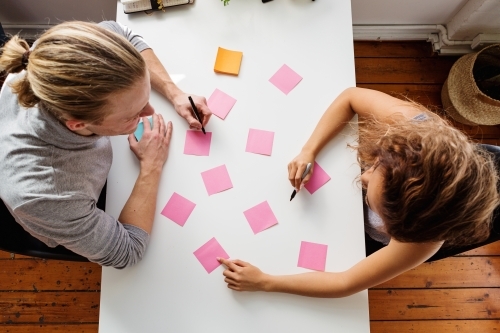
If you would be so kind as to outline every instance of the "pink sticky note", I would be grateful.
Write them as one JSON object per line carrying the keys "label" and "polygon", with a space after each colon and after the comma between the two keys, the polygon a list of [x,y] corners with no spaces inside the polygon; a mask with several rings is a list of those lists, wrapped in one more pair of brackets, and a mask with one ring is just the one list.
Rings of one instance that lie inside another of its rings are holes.
{"label": "pink sticky note", "polygon": [[272,152],[273,143],[274,137],[274,132],[267,131],[263,130],[253,129],[249,129],[248,137],[247,141],[246,150],[244,151],[253,153],[266,155],[270,156]]}
{"label": "pink sticky note", "polygon": [[315,161],[314,163],[314,168],[313,173],[309,181],[304,187],[312,194],[315,192],[331,179],[331,178]]}
{"label": "pink sticky note", "polygon": [[237,100],[218,89],[216,89],[209,98],[207,104],[212,113],[218,117],[224,120],[229,112],[232,108]]}
{"label": "pink sticky note", "polygon": [[221,165],[221,166],[202,172],[201,175],[208,193],[210,195],[221,192],[228,189],[232,188],[233,186],[225,165]]}
{"label": "pink sticky note", "polygon": [[163,215],[171,220],[181,226],[184,226],[187,220],[194,209],[196,204],[192,202],[178,194],[174,192],[164,208],[161,213]]}
{"label": "pink sticky note", "polygon": [[287,95],[303,78],[285,64],[268,80],[284,93]]}
{"label": "pink sticky note", "polygon": [[212,135],[212,132],[206,132],[206,134],[200,131],[188,130],[186,133],[186,137],[184,149],[184,154],[190,155],[207,156],[209,155]]}
{"label": "pink sticky note", "polygon": [[217,261],[217,257],[223,258],[225,259],[229,259],[229,256],[217,241],[214,237],[194,252],[194,254],[199,261],[203,266],[208,273],[210,273],[219,266],[222,265]]}
{"label": "pink sticky note", "polygon": [[267,201],[265,201],[243,212],[254,234],[256,234],[278,223],[278,222],[269,205]]}
{"label": "pink sticky note", "polygon": [[302,241],[301,244],[298,263],[298,267],[301,267],[314,270],[321,271],[325,271],[326,259],[328,246],[326,245]]}

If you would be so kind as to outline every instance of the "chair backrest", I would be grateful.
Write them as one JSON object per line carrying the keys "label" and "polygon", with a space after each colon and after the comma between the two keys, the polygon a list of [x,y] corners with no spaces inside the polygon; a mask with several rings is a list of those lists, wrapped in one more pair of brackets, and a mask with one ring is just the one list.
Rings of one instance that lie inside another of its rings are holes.
{"label": "chair backrest", "polygon": [[484,144],[480,144],[481,147],[485,150],[493,154],[494,156],[494,158],[498,166],[500,166],[500,147],[495,145]]}
{"label": "chair backrest", "polygon": [[1,199],[0,201],[0,250],[12,253],[41,258],[74,261],[88,261],[87,259],[61,246],[51,248],[25,231],[15,220]]}
{"label": "chair backrest", "polygon": [[[88,262],[88,259],[73,252],[60,245],[54,248],[49,247],[44,243],[32,236],[17,223],[7,208],[2,200],[0,200],[0,249],[7,252],[46,259],[52,259],[70,261]],[[106,190],[106,185],[105,185],[98,200],[97,207],[103,210],[105,206]]]}

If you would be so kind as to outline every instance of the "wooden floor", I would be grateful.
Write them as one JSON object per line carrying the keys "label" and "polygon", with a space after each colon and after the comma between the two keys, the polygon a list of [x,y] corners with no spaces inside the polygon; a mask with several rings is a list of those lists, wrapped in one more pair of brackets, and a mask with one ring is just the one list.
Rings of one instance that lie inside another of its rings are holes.
{"label": "wooden floor", "polygon": [[[500,242],[434,263],[424,264],[392,280],[369,290],[371,333],[432,332],[468,332],[479,333],[500,331]],[[0,251],[0,332],[20,333],[33,332],[50,332],[83,333],[98,332],[101,269],[97,264],[64,262],[51,260],[42,260],[13,255]],[[441,106],[440,97],[441,87],[457,57],[439,57],[433,54],[429,42],[355,42],[357,86],[379,90],[401,97],[408,97],[437,109]],[[470,135],[475,141],[499,145],[500,141],[500,126],[470,126],[454,124]]]}

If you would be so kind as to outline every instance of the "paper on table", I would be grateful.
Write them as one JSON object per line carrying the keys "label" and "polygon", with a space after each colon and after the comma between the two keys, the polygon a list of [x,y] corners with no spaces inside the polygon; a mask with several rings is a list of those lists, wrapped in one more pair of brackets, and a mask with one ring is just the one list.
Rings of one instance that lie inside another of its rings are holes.
{"label": "paper on table", "polygon": [[225,251],[215,238],[212,238],[206,243],[193,253],[208,273],[210,273],[222,264],[217,261],[217,257],[229,259],[229,255]]}
{"label": "paper on table", "polygon": [[265,201],[243,212],[254,234],[256,234],[278,223],[278,222],[267,201]]}
{"label": "paper on table", "polygon": [[196,204],[192,202],[178,194],[174,192],[164,208],[161,213],[163,215],[171,220],[181,226],[184,226],[187,220],[194,209]]}
{"label": "paper on table", "polygon": [[210,195],[224,191],[233,187],[232,183],[225,165],[221,165],[221,166],[202,172],[201,175],[208,193]]}
{"label": "paper on table", "polygon": [[266,155],[270,156],[272,152],[274,136],[274,132],[262,130],[254,129],[249,129],[246,148],[245,152],[249,152],[253,153]]}
{"label": "paper on table", "polygon": [[331,178],[319,165],[316,161],[314,164],[313,173],[309,181],[304,187],[312,194],[315,192],[330,180]]}
{"label": "paper on table", "polygon": [[328,246],[326,245],[302,241],[301,244],[298,263],[298,267],[301,267],[314,270],[321,271],[325,271],[326,259]]}
{"label": "paper on table", "polygon": [[268,80],[284,93],[287,95],[303,78],[285,64]]}
{"label": "paper on table", "polygon": [[218,89],[216,89],[209,98],[207,104],[212,113],[218,117],[224,120],[229,112],[232,108],[237,100]]}
{"label": "paper on table", "polygon": [[205,156],[209,156],[211,140],[212,136],[212,132],[206,132],[206,134],[200,131],[188,130],[186,133],[186,137],[184,149],[184,154],[191,155]]}
{"label": "paper on table", "polygon": [[239,51],[235,51],[229,50],[219,47],[218,50],[216,60],[214,67],[214,71],[218,73],[222,73],[234,75],[238,75],[239,73],[243,53]]}
{"label": "paper on table", "polygon": [[[140,141],[143,135],[144,130],[144,126],[143,122],[140,122],[137,127],[136,132],[135,130],[134,135],[137,141]],[[153,125],[153,120],[151,117],[146,119],[150,120],[149,121],[151,125],[151,129]]]}

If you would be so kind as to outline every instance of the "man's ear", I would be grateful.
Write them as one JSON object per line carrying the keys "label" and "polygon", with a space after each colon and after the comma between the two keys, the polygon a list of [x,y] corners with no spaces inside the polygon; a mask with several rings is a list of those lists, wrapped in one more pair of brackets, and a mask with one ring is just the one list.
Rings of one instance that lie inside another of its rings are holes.
{"label": "man's ear", "polygon": [[79,120],[71,119],[65,121],[65,125],[68,126],[66,127],[72,131],[79,131],[85,129],[87,126],[88,125],[84,122]]}

